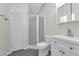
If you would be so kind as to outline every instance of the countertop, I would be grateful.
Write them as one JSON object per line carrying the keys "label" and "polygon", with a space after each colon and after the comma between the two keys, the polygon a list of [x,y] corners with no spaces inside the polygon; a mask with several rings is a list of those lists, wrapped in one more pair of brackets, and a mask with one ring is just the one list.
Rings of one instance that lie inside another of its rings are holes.
{"label": "countertop", "polygon": [[50,36],[46,35],[47,38],[60,40],[74,44],[79,46],[79,37],[72,37],[64,35],[52,35]]}

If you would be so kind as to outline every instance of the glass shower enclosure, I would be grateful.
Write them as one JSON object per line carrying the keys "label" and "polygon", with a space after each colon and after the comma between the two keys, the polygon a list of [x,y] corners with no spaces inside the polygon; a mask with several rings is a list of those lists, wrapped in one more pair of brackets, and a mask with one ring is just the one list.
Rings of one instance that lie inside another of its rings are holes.
{"label": "glass shower enclosure", "polygon": [[30,16],[29,17],[29,27],[28,25],[29,29],[29,45],[32,46],[36,46],[38,44],[36,43],[43,42],[45,41],[44,28],[44,17],[42,16],[36,15],[32,15]]}

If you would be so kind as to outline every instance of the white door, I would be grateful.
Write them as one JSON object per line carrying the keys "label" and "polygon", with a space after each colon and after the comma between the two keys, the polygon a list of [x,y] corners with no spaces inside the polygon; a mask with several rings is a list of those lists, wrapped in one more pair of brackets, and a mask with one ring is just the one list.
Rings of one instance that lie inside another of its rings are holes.
{"label": "white door", "polygon": [[11,49],[12,51],[22,49],[24,48],[24,37],[25,39],[24,35],[25,37],[24,32],[25,34],[24,29],[24,13],[22,12],[14,11],[12,12],[11,13]]}

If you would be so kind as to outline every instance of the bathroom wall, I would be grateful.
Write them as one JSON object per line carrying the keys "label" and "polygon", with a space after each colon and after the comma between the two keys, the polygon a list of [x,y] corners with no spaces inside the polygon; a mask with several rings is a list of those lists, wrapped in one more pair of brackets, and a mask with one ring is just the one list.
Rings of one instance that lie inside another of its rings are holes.
{"label": "bathroom wall", "polygon": [[[10,3],[0,3],[0,15],[5,15],[8,19],[8,21],[3,21],[4,19],[4,17],[0,17],[0,55],[5,55],[10,52],[10,46],[11,48],[10,43],[10,8],[12,7],[16,7],[14,8],[19,9],[24,11],[28,11],[28,4],[21,3],[23,4],[19,3],[20,4],[14,3],[16,4]],[[26,38],[25,44],[27,43],[27,38],[28,40],[27,35],[27,31],[24,33],[26,33],[25,36],[25,40]],[[25,26],[25,30],[27,30],[27,26],[29,25]],[[23,8],[24,8],[24,9],[23,10]],[[27,23],[27,20],[26,21]],[[26,46],[27,45],[25,45],[25,46]]]}
{"label": "bathroom wall", "polygon": [[40,14],[41,15],[45,16],[45,34],[47,35],[60,34],[65,34],[66,36],[67,32],[66,34],[67,30],[66,31],[67,28],[71,29],[72,32],[74,36],[75,36],[79,37],[79,22],[76,22],[64,24],[56,24],[56,4],[54,3],[49,3],[45,5],[41,11]]}
{"label": "bathroom wall", "polygon": [[10,25],[9,21],[10,23],[9,16],[9,7],[7,6],[8,5],[3,3],[2,5],[0,2],[0,15],[6,15],[4,16],[8,18],[7,22],[6,20],[5,22],[4,17],[0,17],[0,55],[5,55],[8,51],[9,53],[10,47],[10,42],[9,44],[10,40]]}
{"label": "bathroom wall", "polygon": [[47,35],[51,35],[55,33],[56,33],[56,28],[57,28],[55,23],[56,19],[56,7],[54,2],[54,4],[52,3],[47,3],[42,9],[40,13],[40,15],[45,17],[44,20],[45,18],[44,22],[45,20],[45,34]]}

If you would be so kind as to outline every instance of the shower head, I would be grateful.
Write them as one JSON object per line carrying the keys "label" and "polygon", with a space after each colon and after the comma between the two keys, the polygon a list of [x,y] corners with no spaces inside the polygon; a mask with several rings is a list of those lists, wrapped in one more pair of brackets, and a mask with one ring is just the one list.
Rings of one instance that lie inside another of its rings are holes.
{"label": "shower head", "polygon": [[0,15],[1,16],[5,18],[5,22],[6,21],[9,19],[4,16],[6,15]]}

